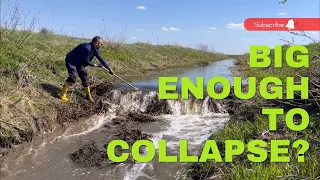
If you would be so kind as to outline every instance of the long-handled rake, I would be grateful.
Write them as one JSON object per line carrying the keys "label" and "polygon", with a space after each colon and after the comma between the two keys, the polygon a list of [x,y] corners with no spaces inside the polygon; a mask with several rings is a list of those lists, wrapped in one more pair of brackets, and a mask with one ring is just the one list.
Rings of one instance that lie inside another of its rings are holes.
{"label": "long-handled rake", "polygon": [[[125,83],[131,87],[135,90],[139,90],[139,89],[135,87],[123,79],[117,75],[113,73],[113,75]],[[105,67],[102,68],[106,69],[108,71]]]}

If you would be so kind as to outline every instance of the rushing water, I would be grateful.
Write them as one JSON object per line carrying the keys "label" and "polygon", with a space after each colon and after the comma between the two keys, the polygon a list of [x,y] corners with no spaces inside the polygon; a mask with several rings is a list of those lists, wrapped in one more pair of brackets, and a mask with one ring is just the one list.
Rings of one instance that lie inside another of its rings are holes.
{"label": "rushing water", "polygon": [[[109,101],[111,107],[106,115],[95,116],[83,122],[74,125],[53,135],[49,133],[37,138],[34,142],[20,147],[3,162],[2,173],[7,176],[1,178],[2,180],[11,179],[19,179],[23,180],[38,179],[68,179],[72,180],[85,179],[125,179],[129,180],[140,179],[160,179],[168,180],[181,178],[188,164],[184,163],[159,163],[156,155],[152,162],[129,164],[124,163],[112,165],[105,168],[91,167],[77,167],[68,157],[69,154],[74,152],[90,142],[95,141],[99,146],[103,146],[111,134],[111,129],[104,126],[110,122],[112,118],[116,117],[118,110],[124,112],[138,110],[143,112],[148,104],[152,103],[151,99],[157,95],[156,91],[152,90],[146,93],[141,91],[131,91],[124,93],[118,90],[114,90],[107,100]],[[161,120],[152,123],[140,124],[143,132],[153,134],[151,139],[154,143],[156,150],[158,150],[158,141],[162,139],[167,141],[167,155],[174,155],[179,157],[179,142],[181,139],[188,140],[188,155],[198,155],[201,151],[201,144],[210,136],[212,132],[222,127],[229,117],[225,109],[221,104],[214,102],[215,109],[209,102],[210,98],[207,97],[203,100],[168,100],[169,107],[173,113],[164,115],[157,117]],[[177,74],[170,74],[170,76],[187,76],[194,80],[198,76],[203,76],[206,82],[208,78],[216,76],[222,76],[226,77],[232,81],[232,74],[228,68],[232,65],[232,59],[219,62],[207,66],[184,71]],[[149,80],[132,81],[132,84],[140,88],[146,87],[153,89],[157,87],[157,78],[150,76]]]}

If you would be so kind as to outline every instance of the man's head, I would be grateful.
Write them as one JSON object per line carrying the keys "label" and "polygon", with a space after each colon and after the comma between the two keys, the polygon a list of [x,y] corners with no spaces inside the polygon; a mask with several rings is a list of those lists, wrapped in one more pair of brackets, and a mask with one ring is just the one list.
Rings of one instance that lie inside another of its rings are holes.
{"label": "man's head", "polygon": [[103,39],[101,37],[97,36],[95,36],[92,40],[93,46],[94,44],[95,49],[100,50],[103,45]]}

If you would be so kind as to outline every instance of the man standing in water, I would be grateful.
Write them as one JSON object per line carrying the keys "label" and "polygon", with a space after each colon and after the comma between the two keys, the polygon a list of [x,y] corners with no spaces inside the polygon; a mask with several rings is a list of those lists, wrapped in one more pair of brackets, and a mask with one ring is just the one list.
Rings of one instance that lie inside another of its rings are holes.
{"label": "man standing in water", "polygon": [[[111,69],[101,56],[99,52],[99,51],[103,45],[103,40],[100,36],[95,36],[90,43],[84,43],[80,44],[71,51],[66,55],[66,66],[69,75],[65,82],[60,94],[60,99],[64,101],[68,101],[67,94],[67,92],[70,86],[72,86],[76,81],[77,75],[77,73],[80,78],[82,82],[82,85],[86,94],[86,99],[87,99],[92,102],[94,101],[91,96],[87,72],[85,68],[86,66],[97,67],[104,67],[108,70],[111,75],[113,75],[113,71]],[[93,59],[95,55],[102,65],[98,65],[91,62]]]}

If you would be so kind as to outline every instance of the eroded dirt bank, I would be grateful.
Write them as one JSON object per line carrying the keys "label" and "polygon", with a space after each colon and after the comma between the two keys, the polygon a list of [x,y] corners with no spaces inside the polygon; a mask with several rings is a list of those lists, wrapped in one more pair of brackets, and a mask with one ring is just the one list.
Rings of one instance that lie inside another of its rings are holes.
{"label": "eroded dirt bank", "polygon": [[[83,120],[97,114],[105,113],[108,109],[108,105],[103,102],[104,95],[113,89],[118,85],[110,83],[103,83],[92,88],[92,95],[95,99],[95,103],[90,103],[82,97],[79,97],[77,101],[72,103],[64,103],[58,100],[54,101],[47,107],[41,107],[47,110],[36,114],[29,114],[25,113],[23,114],[27,119],[23,125],[19,125],[19,127],[11,122],[9,123],[5,121],[0,121],[0,140],[1,156],[5,155],[9,150],[20,144],[24,142],[31,142],[34,137],[46,132],[51,132],[58,128],[65,127],[75,122]],[[10,104],[8,105],[1,105],[4,107],[1,109],[8,109],[8,113],[11,107],[18,114],[20,107],[15,107],[15,104]]]}

